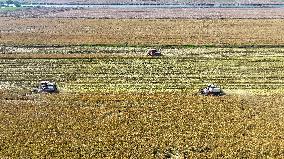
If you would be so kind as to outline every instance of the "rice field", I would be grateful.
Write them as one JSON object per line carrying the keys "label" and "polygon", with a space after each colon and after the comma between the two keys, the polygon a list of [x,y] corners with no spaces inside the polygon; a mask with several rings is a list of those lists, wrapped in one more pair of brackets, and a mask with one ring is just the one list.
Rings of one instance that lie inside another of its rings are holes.
{"label": "rice field", "polygon": [[[283,48],[277,48],[196,48],[162,49],[163,56],[157,58],[145,57],[146,48],[128,48],[100,47],[87,49],[97,51],[88,58],[79,54],[61,53],[61,49],[55,50],[45,49],[46,51],[34,49],[33,52],[19,54],[15,53],[1,55],[0,66],[1,74],[0,109],[0,142],[1,146],[0,153],[1,158],[106,158],[260,158],[264,157],[279,158],[284,157],[283,132],[283,72]],[[57,94],[30,94],[26,92],[40,79],[48,79],[57,81],[61,92]],[[209,97],[195,95],[199,88],[209,82],[215,82],[222,85],[228,95],[221,97]]]}
{"label": "rice field", "polygon": [[[207,20],[187,19],[139,20],[95,19],[9,18],[0,18],[0,109],[0,158],[284,158],[283,136],[284,74],[284,55],[282,29],[282,19],[215,19]],[[51,80],[58,84],[60,94],[32,94],[31,89],[41,80]],[[219,84],[227,95],[220,97],[197,95],[198,90],[210,83]],[[147,57],[146,52],[149,47],[156,47],[162,51],[163,57]]]}
{"label": "rice field", "polygon": [[95,51],[109,50],[109,53],[89,53],[89,55],[56,53],[49,53],[7,54],[3,54],[0,61],[1,65],[0,69],[1,71],[0,81],[17,85],[23,87],[27,86],[30,87],[40,80],[49,79],[59,82],[63,90],[67,92],[113,92],[111,91],[120,92],[143,92],[148,91],[153,92],[158,91],[162,92],[167,91],[188,91],[193,93],[208,83],[213,83],[220,84],[224,89],[233,90],[264,91],[278,91],[282,92],[284,74],[283,70],[284,52],[282,48],[262,48],[257,49],[253,48],[197,48],[163,49],[163,56],[155,58],[147,57],[145,54],[147,48],[128,48],[128,53],[122,51],[127,48],[121,48],[121,53],[113,51],[120,48],[110,47],[92,49]]}
{"label": "rice field", "polygon": [[[284,19],[284,8],[154,8],[156,9],[148,8],[94,8],[96,9],[88,8],[84,8],[82,9],[75,9],[66,11],[50,11],[46,10],[44,14],[40,14],[36,17],[47,18],[77,18],[100,19]],[[27,12],[23,15],[26,17],[33,17],[36,15]],[[21,12],[14,12],[9,15],[16,16],[21,16]]]}
{"label": "rice field", "polygon": [[26,99],[15,97],[6,100],[0,99],[1,111],[1,132],[0,141],[1,147],[0,154],[1,158],[16,158],[20,157],[27,158],[113,158],[229,158],[260,158],[264,157],[283,158],[283,96],[227,96],[219,98],[195,96],[185,93],[175,93],[103,93],[43,95],[32,99]]}
{"label": "rice field", "polygon": [[211,45],[214,46],[228,46],[232,47],[245,46],[283,46],[284,42],[283,35],[283,25],[284,21],[281,19],[213,19],[209,20],[203,19],[161,19],[163,20],[153,19],[144,20],[138,19],[96,19],[40,18],[0,18],[0,28],[1,32],[0,41],[1,45],[16,46],[33,46],[37,45],[48,46],[83,45],[102,45],[135,46],[156,46],[179,45],[192,46],[190,45],[205,46]]}

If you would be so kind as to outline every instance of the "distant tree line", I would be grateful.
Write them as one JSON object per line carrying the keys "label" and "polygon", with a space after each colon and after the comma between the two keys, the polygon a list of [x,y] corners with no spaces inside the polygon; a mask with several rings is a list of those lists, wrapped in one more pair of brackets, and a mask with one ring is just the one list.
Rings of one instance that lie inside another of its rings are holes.
{"label": "distant tree line", "polygon": [[21,3],[18,1],[12,0],[9,0],[5,1],[0,1],[0,6],[4,6],[13,5],[14,3],[15,7],[21,7]]}

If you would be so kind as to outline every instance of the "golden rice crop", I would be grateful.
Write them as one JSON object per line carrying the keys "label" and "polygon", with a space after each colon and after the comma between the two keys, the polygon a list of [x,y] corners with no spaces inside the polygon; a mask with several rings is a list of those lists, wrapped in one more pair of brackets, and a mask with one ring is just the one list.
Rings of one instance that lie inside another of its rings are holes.
{"label": "golden rice crop", "polygon": [[264,157],[283,158],[283,138],[283,98],[279,96],[239,96],[211,97],[193,96],[186,93],[110,93],[66,94],[62,93],[58,95],[42,95],[27,99],[11,98],[7,100],[0,99],[0,122],[1,132],[0,141],[1,147],[0,154],[1,158],[15,158],[19,157],[32,158],[64,158],[68,157],[77,158],[167,158],[171,157],[188,158],[236,158],[247,157],[260,158]]}
{"label": "golden rice crop", "polygon": [[[0,94],[0,158],[147,158],[280,158],[284,158],[283,137],[283,68],[283,48],[264,49],[196,48],[193,49],[174,49],[164,50],[165,56],[158,58],[150,58],[130,51],[131,56],[84,55],[78,54],[21,54],[1,55],[0,64],[1,89]],[[0,42],[7,44],[22,44],[26,45],[45,44],[49,45],[84,44],[98,44],[165,45],[169,44],[184,45],[192,44],[267,45],[283,45],[281,33],[282,20],[164,20],[115,20],[21,19],[0,18],[6,23],[0,23],[1,33]],[[198,88],[211,81],[224,85],[226,89],[236,91],[224,97],[206,97],[193,95]],[[41,94],[31,95],[26,93],[36,82],[43,79],[57,80],[62,93],[53,95]],[[247,92],[254,89],[267,92],[267,96]],[[280,91],[273,94],[271,90]]]}

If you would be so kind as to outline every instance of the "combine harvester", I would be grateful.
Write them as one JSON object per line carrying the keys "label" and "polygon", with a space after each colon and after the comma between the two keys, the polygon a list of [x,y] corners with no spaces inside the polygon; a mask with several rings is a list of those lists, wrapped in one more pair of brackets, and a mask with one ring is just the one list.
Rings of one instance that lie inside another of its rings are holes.
{"label": "combine harvester", "polygon": [[38,87],[33,89],[33,92],[36,93],[59,93],[57,86],[54,82],[46,81],[41,81],[38,86]]}
{"label": "combine harvester", "polygon": [[221,96],[225,95],[225,94],[221,88],[214,85],[214,84],[210,84],[206,87],[199,90],[201,91],[199,92],[201,95],[208,96]]}
{"label": "combine harvester", "polygon": [[150,49],[147,51],[147,55],[150,56],[161,56],[162,55],[161,52],[156,49]]}

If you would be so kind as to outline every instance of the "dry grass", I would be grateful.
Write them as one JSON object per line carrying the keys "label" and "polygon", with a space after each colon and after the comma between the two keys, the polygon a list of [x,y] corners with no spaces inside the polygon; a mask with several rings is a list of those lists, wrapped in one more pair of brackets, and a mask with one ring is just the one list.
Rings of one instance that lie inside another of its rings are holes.
{"label": "dry grass", "polygon": [[123,45],[234,45],[284,45],[283,32],[283,28],[284,20],[216,20],[126,20],[98,20],[76,19],[34,19],[0,18],[0,28],[1,32],[0,41],[2,44],[13,45],[63,45],[100,44]]}
{"label": "dry grass", "polygon": [[264,157],[279,158],[284,157],[283,140],[283,108],[284,102],[282,96],[251,96],[247,97],[237,96],[228,96],[219,98],[194,96],[184,93],[106,94],[97,94],[67,94],[35,96],[32,100],[21,100],[17,98],[8,100],[0,99],[0,125],[1,129],[0,138],[1,149],[0,154],[1,158],[15,158],[19,157],[26,158],[65,158],[69,157],[76,158],[86,157],[91,158],[165,158],[169,157],[192,158],[218,158],[222,157],[229,158],[260,158]]}

